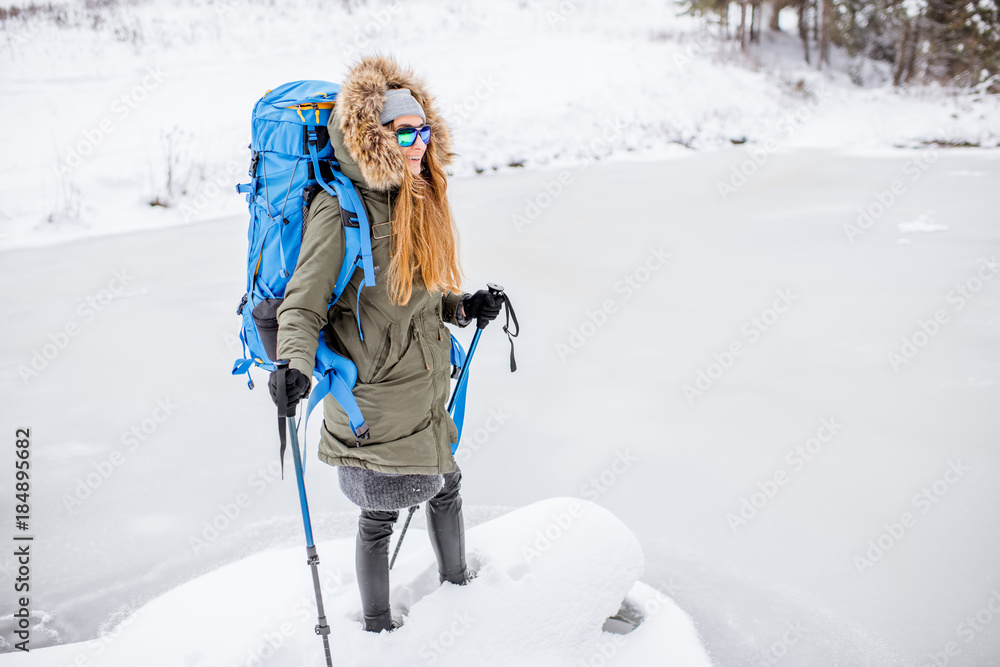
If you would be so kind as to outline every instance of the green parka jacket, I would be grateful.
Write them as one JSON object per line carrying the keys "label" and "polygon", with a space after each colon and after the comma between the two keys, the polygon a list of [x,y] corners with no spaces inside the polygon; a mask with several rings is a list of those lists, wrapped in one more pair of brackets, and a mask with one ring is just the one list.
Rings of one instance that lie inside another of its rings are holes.
{"label": "green parka jacket", "polygon": [[343,85],[328,127],[331,141],[342,172],[358,186],[370,218],[376,285],[359,290],[364,272],[357,270],[338,302],[327,308],[345,254],[345,239],[337,200],[321,190],[310,205],[297,267],[288,284],[284,301],[278,312],[278,358],[290,359],[290,366],[310,377],[320,329],[333,349],[353,361],[359,372],[354,394],[371,432],[358,448],[346,414],[332,397],[326,397],[319,458],[330,465],[358,467],[393,474],[443,474],[456,469],[449,445],[457,439],[457,428],[445,409],[450,387],[450,333],[444,323],[460,324],[457,316],[463,294],[429,293],[416,275],[410,301],[402,306],[391,303],[387,289],[391,247],[391,209],[405,165],[393,135],[379,125],[380,100],[386,88],[407,87],[422,106],[435,133],[427,151],[436,150],[446,164],[450,158],[450,135],[419,80],[387,59],[368,58],[354,68]]}

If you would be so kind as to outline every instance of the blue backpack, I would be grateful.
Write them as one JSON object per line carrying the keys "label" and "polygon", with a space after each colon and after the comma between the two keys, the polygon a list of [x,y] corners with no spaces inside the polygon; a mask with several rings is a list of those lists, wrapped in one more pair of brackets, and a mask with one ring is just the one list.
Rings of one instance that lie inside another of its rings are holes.
{"label": "blue backpack", "polygon": [[[321,188],[339,201],[347,251],[329,305],[335,304],[359,267],[365,275],[361,288],[375,285],[369,220],[361,196],[352,181],[341,172],[328,136],[327,125],[340,85],[323,81],[296,81],[269,90],[256,104],[252,113],[250,183],[237,185],[237,191],[246,195],[250,214],[248,235],[247,286],[237,312],[243,318],[240,336],[245,356],[234,363],[232,374],[248,374],[248,387],[255,386],[248,373],[252,365],[270,371],[276,370],[277,312],[300,253],[305,219],[312,199]],[[328,394],[332,394],[348,416],[358,444],[369,437],[369,430],[352,392],[357,379],[357,369],[351,360],[331,350],[320,333],[313,374],[318,381],[311,393],[306,415]],[[460,371],[467,355],[453,335],[451,362]],[[460,433],[464,419],[464,385],[453,414]]]}

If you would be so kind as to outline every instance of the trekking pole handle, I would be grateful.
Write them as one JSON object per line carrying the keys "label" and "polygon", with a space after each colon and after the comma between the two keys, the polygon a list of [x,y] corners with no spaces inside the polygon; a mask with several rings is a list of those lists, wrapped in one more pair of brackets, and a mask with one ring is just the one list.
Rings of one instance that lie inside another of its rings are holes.
{"label": "trekking pole handle", "polygon": [[[490,295],[496,300],[502,301],[504,297],[504,290],[503,286],[496,283],[487,283],[487,285]],[[488,322],[481,324],[477,324],[477,329],[482,330],[487,326]]]}
{"label": "trekking pole handle", "polygon": [[279,374],[279,380],[277,388],[279,405],[278,408],[279,418],[287,416],[292,418],[296,412],[296,405],[288,406],[287,414],[283,414],[283,404],[287,403],[286,396],[285,376],[289,368],[290,360],[279,360],[275,362],[276,370]]}

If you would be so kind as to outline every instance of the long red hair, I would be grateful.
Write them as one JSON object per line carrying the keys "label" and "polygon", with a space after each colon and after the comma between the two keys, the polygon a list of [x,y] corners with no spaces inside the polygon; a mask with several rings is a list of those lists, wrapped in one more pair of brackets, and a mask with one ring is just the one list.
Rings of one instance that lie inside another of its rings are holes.
{"label": "long red hair", "polygon": [[457,231],[447,197],[447,178],[434,150],[426,150],[420,176],[414,176],[406,168],[393,211],[392,256],[388,272],[390,300],[404,306],[412,295],[415,275],[419,272],[419,278],[427,291],[461,292],[461,274],[458,249]]}

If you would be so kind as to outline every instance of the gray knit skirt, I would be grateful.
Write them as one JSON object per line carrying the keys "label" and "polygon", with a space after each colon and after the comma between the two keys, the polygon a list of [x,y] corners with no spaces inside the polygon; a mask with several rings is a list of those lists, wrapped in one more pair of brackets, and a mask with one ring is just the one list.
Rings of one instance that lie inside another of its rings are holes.
{"label": "gray knit skirt", "polygon": [[437,495],[444,485],[444,475],[396,474],[383,473],[352,466],[338,466],[339,487],[349,500],[363,509],[385,511],[397,510],[420,504]]}

